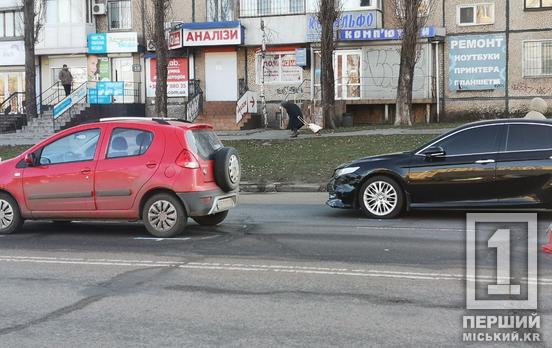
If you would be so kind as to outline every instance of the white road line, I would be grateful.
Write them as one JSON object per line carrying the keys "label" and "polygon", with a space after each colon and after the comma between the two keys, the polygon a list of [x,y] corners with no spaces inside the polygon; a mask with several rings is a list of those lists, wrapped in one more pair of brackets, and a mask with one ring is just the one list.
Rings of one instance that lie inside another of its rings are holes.
{"label": "white road line", "polygon": [[465,229],[447,228],[422,227],[422,228],[418,227],[406,226],[388,227],[380,226],[358,226],[355,228],[360,229],[364,229],[385,230],[418,230],[423,229],[427,231],[451,232],[465,232]]}
{"label": "white road line", "polygon": [[[374,270],[368,269],[327,268],[321,267],[310,267],[286,265],[274,265],[230,263],[192,263],[164,261],[142,260],[121,260],[99,259],[79,259],[44,257],[0,256],[0,262],[10,263],[63,264],[93,266],[112,266],[135,267],[173,267],[183,269],[212,270],[225,271],[250,272],[287,273],[309,275],[324,275],[339,276],[402,279],[433,281],[443,280],[448,281],[465,281],[466,277],[460,274],[438,273],[408,272]],[[489,276],[478,276],[476,280],[485,282],[493,282],[496,278]],[[538,284],[548,286],[552,286],[552,279],[547,279],[543,278],[538,280]],[[522,280],[531,284],[537,283],[537,279],[524,279]],[[472,278],[471,281],[476,279]]]}
{"label": "white road line", "polygon": [[160,242],[161,241],[184,241],[192,239],[190,238],[164,238],[146,237],[137,237],[132,239],[137,240],[144,240]]}

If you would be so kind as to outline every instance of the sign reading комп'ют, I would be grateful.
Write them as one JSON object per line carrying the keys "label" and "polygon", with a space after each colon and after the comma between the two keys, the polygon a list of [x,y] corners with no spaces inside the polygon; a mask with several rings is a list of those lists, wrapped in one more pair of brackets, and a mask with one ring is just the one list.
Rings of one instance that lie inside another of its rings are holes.
{"label": "sign reading \u043a\u043e\u043c\u043f'\u044e\u0442", "polygon": [[448,37],[449,61],[449,90],[454,91],[485,90],[505,89],[506,77],[506,39],[504,34],[489,34],[485,35],[474,35],[452,36]]}

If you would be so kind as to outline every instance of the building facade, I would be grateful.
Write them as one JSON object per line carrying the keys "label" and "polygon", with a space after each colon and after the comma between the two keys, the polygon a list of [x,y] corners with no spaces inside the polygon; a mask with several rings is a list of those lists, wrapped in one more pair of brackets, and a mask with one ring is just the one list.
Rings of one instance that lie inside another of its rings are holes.
{"label": "building facade", "polygon": [[[169,47],[168,99],[170,116],[182,118],[192,115],[221,129],[238,129],[243,127],[241,107],[247,97],[257,113],[262,96],[266,102],[269,127],[283,127],[280,103],[285,99],[299,103],[311,120],[321,123],[320,101],[320,25],[316,19],[318,0],[173,0],[165,25]],[[552,83],[552,2],[548,0],[469,1],[463,0],[436,0],[420,36],[420,55],[416,66],[414,82],[414,122],[465,120],[525,114],[530,98],[541,97],[551,101]],[[148,0],[47,0],[43,27],[36,47],[39,94],[48,95],[56,85],[60,68],[67,63],[74,77],[74,88],[86,84],[89,103],[103,105],[140,105],[141,114],[154,115],[156,75],[156,52],[151,40],[152,1]],[[355,124],[392,123],[399,71],[401,35],[393,2],[384,0],[350,0],[344,2],[340,16],[335,25],[336,49],[334,56],[337,114],[351,113]],[[22,14],[17,0],[0,0],[0,102],[14,93],[24,92],[25,83]],[[261,127],[264,121],[252,124]]]}

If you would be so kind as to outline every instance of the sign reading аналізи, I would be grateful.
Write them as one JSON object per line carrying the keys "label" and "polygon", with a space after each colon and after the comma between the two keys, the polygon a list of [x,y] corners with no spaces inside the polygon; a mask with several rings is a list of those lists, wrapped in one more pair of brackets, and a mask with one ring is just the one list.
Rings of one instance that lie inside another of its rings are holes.
{"label": "sign reading \u0430\u043d\u0430\u043b\u0456\u0437\u0438", "polygon": [[504,34],[489,34],[487,35],[478,35],[450,36],[448,45],[449,53],[449,89],[452,91],[475,90],[485,90],[504,89],[506,77],[506,40]]}

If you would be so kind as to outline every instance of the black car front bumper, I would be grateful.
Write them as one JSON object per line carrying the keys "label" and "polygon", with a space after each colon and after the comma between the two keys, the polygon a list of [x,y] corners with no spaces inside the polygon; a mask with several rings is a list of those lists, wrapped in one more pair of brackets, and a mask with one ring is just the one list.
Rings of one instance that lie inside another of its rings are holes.
{"label": "black car front bumper", "polygon": [[357,178],[353,178],[349,176],[345,176],[343,177],[333,177],[330,181],[327,186],[327,190],[329,194],[329,198],[326,204],[332,208],[347,209],[354,209],[358,208],[357,194],[358,190],[358,186],[360,182]]}

